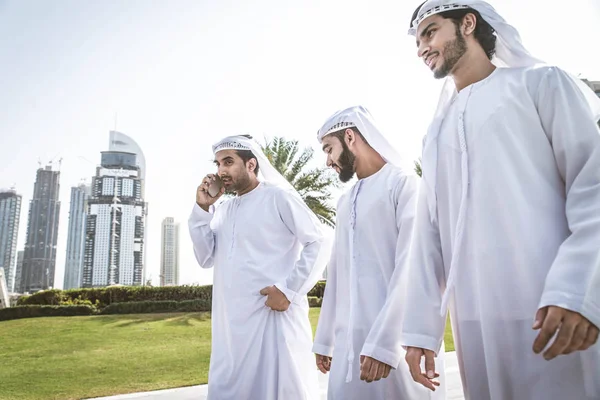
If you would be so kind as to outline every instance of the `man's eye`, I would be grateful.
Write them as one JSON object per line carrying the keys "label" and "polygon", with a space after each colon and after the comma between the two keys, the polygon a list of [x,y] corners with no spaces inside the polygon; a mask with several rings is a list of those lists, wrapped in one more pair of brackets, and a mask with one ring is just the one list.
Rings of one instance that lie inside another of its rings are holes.
{"label": "man's eye", "polygon": [[435,30],[430,30],[427,35],[430,39],[431,38],[435,32]]}

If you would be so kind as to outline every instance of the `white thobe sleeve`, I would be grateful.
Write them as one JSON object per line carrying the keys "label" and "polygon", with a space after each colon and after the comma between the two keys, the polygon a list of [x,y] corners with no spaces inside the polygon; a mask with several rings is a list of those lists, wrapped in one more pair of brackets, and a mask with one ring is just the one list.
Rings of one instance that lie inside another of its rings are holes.
{"label": "white thobe sleeve", "polygon": [[394,193],[396,205],[395,214],[398,236],[395,250],[395,267],[387,289],[387,296],[385,305],[379,313],[365,341],[361,354],[375,359],[396,368],[405,355],[400,339],[400,329],[403,312],[407,275],[407,263],[409,250],[413,229],[416,208],[418,185],[417,177],[411,176],[406,176],[399,183]]}
{"label": "white thobe sleeve", "polygon": [[558,170],[565,183],[566,203],[566,216],[571,234],[562,244],[547,276],[539,307],[557,306],[580,313],[600,328],[600,132],[591,111],[582,94],[573,81],[562,71],[553,67],[546,74],[540,85],[537,100],[537,106],[542,124],[552,146]]}
{"label": "white thobe sleeve", "polygon": [[330,260],[327,266],[327,280],[315,336],[313,347],[313,352],[322,355],[332,357],[333,355],[335,335],[336,313],[337,279],[336,252],[336,246],[334,242]]}
{"label": "white thobe sleeve", "polygon": [[279,214],[283,222],[303,247],[300,257],[296,262],[292,271],[285,281],[274,284],[284,294],[291,303],[299,303],[313,287],[319,279],[326,265],[317,266],[317,261],[323,241],[323,234],[318,220],[315,215],[306,205],[302,199],[297,196],[282,192],[282,196],[277,196],[277,206]]}
{"label": "white thobe sleeve", "polygon": [[[193,245],[195,257],[202,268],[211,268],[214,264],[215,238],[214,233],[210,226],[213,217],[213,213],[204,210],[195,203],[194,207],[188,221],[188,226]],[[212,206],[210,210],[214,210]]]}
{"label": "white thobe sleeve", "polygon": [[427,186],[423,181],[419,186],[415,221],[409,253],[408,270],[408,277],[404,299],[404,309],[400,341],[403,347],[415,347],[431,350],[438,354],[442,346],[445,323],[445,318],[440,315],[442,296],[445,285],[445,276],[438,223],[432,221],[427,200]]}

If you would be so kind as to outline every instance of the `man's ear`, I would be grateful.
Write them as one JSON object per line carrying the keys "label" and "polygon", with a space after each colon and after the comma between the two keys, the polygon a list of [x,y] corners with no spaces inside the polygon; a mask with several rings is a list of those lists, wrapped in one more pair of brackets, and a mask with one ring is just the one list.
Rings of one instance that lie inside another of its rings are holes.
{"label": "man's ear", "polygon": [[356,139],[355,132],[351,129],[346,129],[344,133],[344,138],[348,146],[355,144]]}
{"label": "man's ear", "polygon": [[464,35],[467,36],[473,34],[475,30],[477,22],[477,17],[472,13],[468,13],[468,14],[464,16],[462,23],[464,31]]}
{"label": "man's ear", "polygon": [[249,160],[248,161],[248,169],[253,172],[255,172],[256,167],[257,163],[256,159],[252,158]]}

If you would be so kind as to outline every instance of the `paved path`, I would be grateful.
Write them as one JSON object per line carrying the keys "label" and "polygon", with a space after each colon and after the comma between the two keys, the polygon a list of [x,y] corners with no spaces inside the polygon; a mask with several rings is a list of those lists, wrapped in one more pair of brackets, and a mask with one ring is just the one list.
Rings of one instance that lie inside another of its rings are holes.
{"label": "paved path", "polygon": [[[148,392],[98,398],[94,400],[125,400],[132,399],[155,400],[206,400],[207,389],[206,385],[188,387]],[[445,354],[446,366],[447,400],[463,400],[464,398],[461,385],[456,356],[455,352],[449,352]],[[319,374],[321,393],[321,399],[326,399],[327,383],[327,375]]]}

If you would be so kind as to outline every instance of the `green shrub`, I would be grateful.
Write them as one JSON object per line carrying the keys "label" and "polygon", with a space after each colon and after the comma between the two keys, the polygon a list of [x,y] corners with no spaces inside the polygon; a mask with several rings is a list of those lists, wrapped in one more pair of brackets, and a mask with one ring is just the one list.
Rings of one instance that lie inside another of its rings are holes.
{"label": "green shrub", "polygon": [[321,298],[314,296],[309,296],[308,299],[309,307],[313,307],[311,308],[317,307],[321,307],[322,302],[322,298]]}
{"label": "green shrub", "polygon": [[96,313],[96,309],[94,307],[87,305],[66,305],[62,306],[52,305],[27,305],[23,306],[19,306],[2,309],[0,309],[0,321],[25,318],[62,316],[71,316],[92,315]]}
{"label": "green shrub", "polygon": [[318,297],[319,298],[323,298],[326,284],[326,281],[322,280],[323,281],[318,281],[314,287],[308,292],[308,296]]}
{"label": "green shrub", "polygon": [[[212,299],[212,285],[204,286],[182,286],[160,287],[138,286],[119,286],[102,288],[75,289],[63,291],[55,289],[38,292],[29,296],[23,296],[18,300],[17,305],[87,305],[102,309],[115,303],[172,301],[179,302],[201,300],[210,306]],[[309,297],[323,298],[326,281],[319,281],[308,293]]]}
{"label": "green shrub", "polygon": [[134,302],[112,303],[101,311],[101,314],[127,314],[150,313],[183,312],[190,312],[211,311],[211,303],[207,300],[196,300],[174,301],[168,300],[166,301],[148,301]]}

